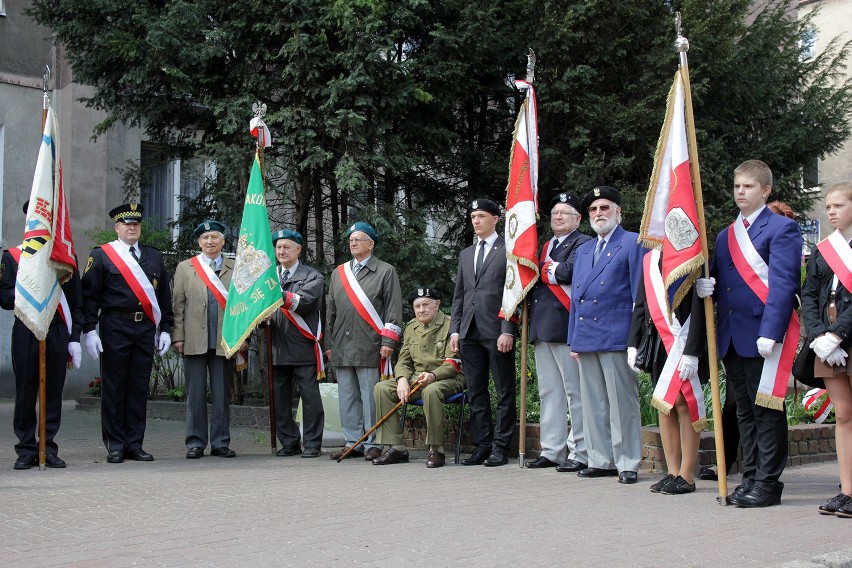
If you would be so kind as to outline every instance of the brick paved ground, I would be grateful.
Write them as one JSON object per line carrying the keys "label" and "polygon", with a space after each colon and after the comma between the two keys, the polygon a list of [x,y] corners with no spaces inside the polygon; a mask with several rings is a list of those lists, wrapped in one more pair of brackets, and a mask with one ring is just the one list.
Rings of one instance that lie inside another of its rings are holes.
{"label": "brick paved ground", "polygon": [[[715,504],[716,484],[700,481],[698,493],[685,496],[652,495],[647,488],[659,475],[642,472],[638,486],[621,486],[612,479],[586,480],[553,471],[521,470],[516,463],[500,468],[450,466],[428,471],[419,452],[411,464],[377,467],[356,459],[338,464],[328,459],[271,458],[266,434],[247,428],[232,429],[236,460],[207,457],[193,462],[184,459],[184,423],[165,420],[149,421],[145,448],[157,457],[154,463],[107,464],[100,439],[99,414],[74,411],[73,402],[67,402],[59,441],[68,469],[13,471],[14,439],[11,429],[11,402],[0,403],[0,565],[20,568],[42,566],[108,567],[135,566],[511,566],[532,564],[538,566],[814,566],[814,556],[828,554],[820,565],[852,567],[852,520],[817,515],[816,506],[838,490],[835,462],[788,468],[783,479],[787,485],[781,506],[760,510],[742,510]],[[427,501],[425,494],[440,496]]]}

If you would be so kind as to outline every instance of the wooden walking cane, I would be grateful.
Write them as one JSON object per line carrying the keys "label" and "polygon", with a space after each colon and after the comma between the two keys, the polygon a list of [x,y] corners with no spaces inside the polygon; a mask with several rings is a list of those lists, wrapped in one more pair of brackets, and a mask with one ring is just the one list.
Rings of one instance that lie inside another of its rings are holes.
{"label": "wooden walking cane", "polygon": [[[394,414],[395,414],[404,403],[401,399],[389,412],[378,421],[358,440],[346,449],[336,461],[339,463],[348,456],[351,452],[374,432],[386,421]],[[409,393],[409,398],[419,390],[423,385],[418,381]]]}

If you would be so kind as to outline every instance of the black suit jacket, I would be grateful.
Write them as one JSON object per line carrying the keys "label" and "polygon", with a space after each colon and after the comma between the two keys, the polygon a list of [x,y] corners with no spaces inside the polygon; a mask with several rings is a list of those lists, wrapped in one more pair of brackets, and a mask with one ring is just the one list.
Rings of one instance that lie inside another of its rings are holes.
{"label": "black suit jacket", "polygon": [[499,318],[506,275],[506,256],[504,239],[499,236],[488,252],[484,261],[484,266],[479,272],[478,277],[474,277],[474,256],[476,252],[476,245],[469,246],[460,252],[452,310],[450,332],[459,334],[460,340],[465,338],[474,320],[480,337],[484,339],[496,339],[503,333],[516,334],[516,325],[510,321]]}

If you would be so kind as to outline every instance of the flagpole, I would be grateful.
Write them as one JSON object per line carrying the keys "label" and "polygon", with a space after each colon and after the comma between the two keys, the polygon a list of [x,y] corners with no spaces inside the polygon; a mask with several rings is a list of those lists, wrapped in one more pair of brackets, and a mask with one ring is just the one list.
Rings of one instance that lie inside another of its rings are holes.
{"label": "flagpole", "polygon": [[[698,157],[687,55],[690,43],[681,33],[681,17],[679,11],[676,15],[676,28],[677,36],[675,48],[679,55],[681,76],[684,88],[684,99],[690,166],[696,201],[702,252],[705,258],[704,269],[704,276],[709,278],[709,256],[700,172]],[[707,296],[704,300],[705,316],[712,399],[713,420],[719,493],[717,500],[722,506],[727,506],[727,466],[725,459],[721,401],[717,352],[716,333],[715,329],[712,297]]]}
{"label": "flagpole", "polygon": [[[275,404],[274,379],[272,351],[272,340],[271,325],[267,324],[264,328],[265,330],[267,383],[269,403],[270,448],[272,457],[276,456],[277,447],[276,428],[277,418]],[[265,128],[258,128],[257,137],[257,153],[261,174],[261,178],[265,180],[265,164],[264,160],[265,136]],[[253,109],[255,115],[258,119],[262,119],[265,114],[267,108],[265,104],[255,103]]]}
{"label": "flagpole", "polygon": [[[39,418],[38,420],[39,430],[38,457],[39,471],[46,471],[46,359],[46,339],[39,340],[39,384],[38,388],[39,404]],[[45,70],[43,76],[43,104],[41,126],[41,133],[43,135],[50,106],[50,100],[48,92],[49,82],[51,73],[48,65],[45,65]]]}
{"label": "flagpole", "polygon": [[519,416],[519,467],[524,469],[525,465],[526,433],[526,420],[528,376],[528,300],[525,296],[522,304],[521,327],[520,371],[521,377],[520,385],[521,389]]}

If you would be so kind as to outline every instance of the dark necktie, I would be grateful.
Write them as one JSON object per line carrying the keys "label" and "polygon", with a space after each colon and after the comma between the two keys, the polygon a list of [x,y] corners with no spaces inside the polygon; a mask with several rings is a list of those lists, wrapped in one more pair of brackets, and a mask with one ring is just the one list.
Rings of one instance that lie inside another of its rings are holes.
{"label": "dark necktie", "polygon": [[597,263],[605,247],[606,240],[600,239],[597,244],[594,254],[593,263],[593,267]]}
{"label": "dark necktie", "polygon": [[749,221],[745,218],[743,218],[743,223],[746,229],[748,229],[750,225]]}
{"label": "dark necktie", "polygon": [[282,273],[281,279],[282,283],[286,282],[289,279],[290,273],[289,269],[284,269]]}
{"label": "dark necktie", "polygon": [[135,247],[131,246],[130,249],[130,253],[134,260],[138,263],[139,261],[139,257],[136,251]]}
{"label": "dark necktie", "polygon": [[479,246],[475,265],[475,269],[474,273],[476,279],[479,275],[481,271],[483,262],[484,262],[485,250],[486,241],[480,239]]}

